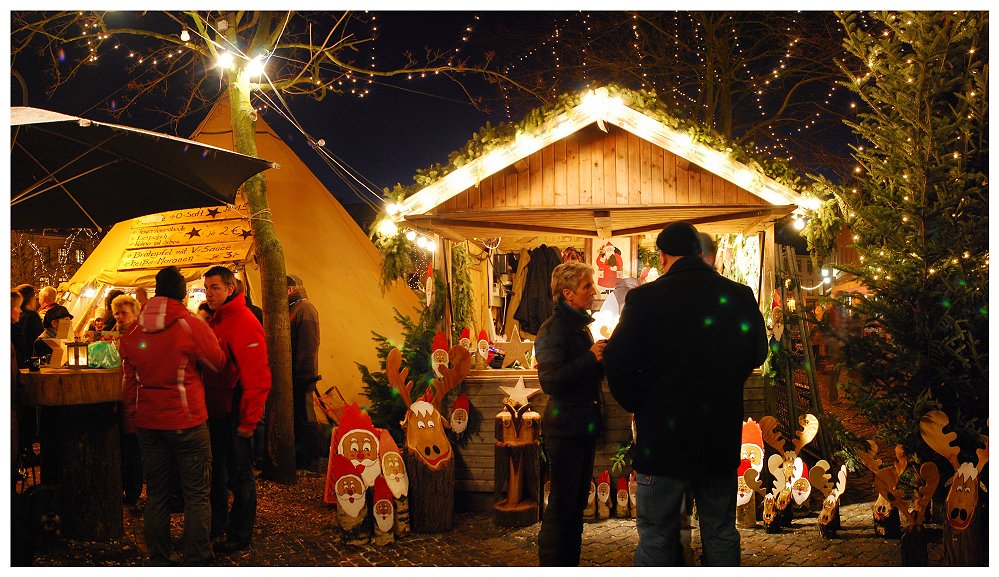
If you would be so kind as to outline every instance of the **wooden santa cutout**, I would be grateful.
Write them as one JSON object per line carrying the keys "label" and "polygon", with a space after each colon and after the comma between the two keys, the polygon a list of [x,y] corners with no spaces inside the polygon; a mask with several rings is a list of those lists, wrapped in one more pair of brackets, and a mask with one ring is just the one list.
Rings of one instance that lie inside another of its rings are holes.
{"label": "wooden santa cutout", "polygon": [[349,459],[353,465],[363,467],[362,477],[366,488],[373,486],[375,479],[382,473],[379,461],[379,435],[368,414],[354,402],[344,408],[343,414],[338,426],[334,428],[331,438],[331,444],[338,453]]}
{"label": "wooden santa cutout", "polygon": [[365,497],[366,488],[360,474],[364,467],[359,465],[355,466],[344,455],[334,454],[330,468],[336,502],[335,522],[343,543],[351,545],[364,545],[369,542],[371,535],[371,529]]}
{"label": "wooden santa cutout", "polygon": [[823,501],[822,508],[818,516],[818,522],[821,535],[826,538],[834,536],[840,527],[840,521],[839,500],[846,488],[847,476],[846,464],[841,466],[835,482],[830,480],[829,463],[824,460],[820,460],[813,467],[811,473],[811,482],[825,497]]}
{"label": "wooden santa cutout", "polygon": [[382,430],[380,437],[380,447],[381,453],[380,460],[383,478],[392,494],[394,502],[394,519],[393,530],[395,538],[400,538],[408,534],[410,530],[409,515],[409,483],[404,460],[394,440],[387,430]]}
{"label": "wooden santa cutout", "polygon": [[628,491],[629,495],[630,515],[633,519],[637,517],[637,479],[636,481],[637,473],[633,470],[629,476]]}
{"label": "wooden santa cutout", "polygon": [[604,470],[599,475],[596,489],[597,493],[597,517],[601,520],[609,518],[611,509],[610,504],[611,495],[610,486],[610,476],[608,471]]}
{"label": "wooden santa cutout", "polygon": [[450,417],[450,423],[452,431],[459,437],[463,434],[468,424],[470,404],[466,395],[462,392],[455,400],[452,406]]}
{"label": "wooden santa cutout", "polygon": [[475,353],[475,347],[472,342],[471,337],[471,330],[469,327],[465,327],[462,331],[459,340],[458,344],[464,348],[468,349],[471,355]]}
{"label": "wooden santa cutout", "polygon": [[615,495],[615,516],[618,518],[627,518],[629,514],[628,478],[624,476],[620,476],[617,481],[617,489]]}
{"label": "wooden santa cutout", "polygon": [[760,425],[750,417],[743,423],[742,434],[741,459],[746,466],[738,468],[737,503],[737,526],[747,528],[756,527],[756,501],[754,491],[747,486],[744,478],[745,472],[748,468],[754,469],[757,473],[761,473],[763,469],[765,452]]}
{"label": "wooden santa cutout", "polygon": [[540,388],[527,388],[521,376],[514,387],[500,386],[507,395],[504,399],[504,409],[496,415],[494,428],[496,437],[494,452],[494,489],[496,500],[493,507],[495,522],[501,526],[527,526],[536,522],[540,514],[540,499],[537,493],[540,475],[540,438],[541,415],[531,408],[530,397],[538,392]]}
{"label": "wooden santa cutout", "polygon": [[534,341],[521,340],[519,326],[515,325],[511,334],[507,341],[494,343],[505,352],[505,356],[502,364],[502,368],[509,368],[515,362],[519,362],[521,366],[525,368],[530,366],[526,356],[533,349]]}
{"label": "wooden santa cutout", "polygon": [[780,295],[777,289],[774,289],[771,311],[772,329],[775,340],[780,341],[784,330],[784,312]]}
{"label": "wooden santa cutout", "polygon": [[809,470],[800,457],[795,459],[794,472],[791,478],[791,492],[792,500],[796,506],[800,507],[805,506],[812,489],[808,476]]}
{"label": "wooden santa cutout", "polygon": [[379,545],[385,545],[394,541],[394,528],[395,520],[393,496],[384,477],[379,476],[374,483],[373,496],[372,500],[373,532],[372,543]]}
{"label": "wooden santa cutout", "polygon": [[920,419],[920,432],[924,441],[932,449],[947,460],[955,472],[944,485],[951,485],[944,502],[944,515],[947,521],[944,528],[944,557],[946,565],[968,565],[975,566],[984,564],[988,547],[983,538],[986,532],[982,530],[980,523],[975,523],[977,510],[979,506],[979,490],[987,490],[980,477],[981,473],[988,461],[988,436],[983,437],[984,447],[968,447],[968,453],[974,448],[976,459],[974,463],[958,459],[961,449],[955,443],[958,437],[956,432],[943,433],[944,428],[949,425],[949,417],[941,411],[935,410],[929,412]]}
{"label": "wooden santa cutout", "polygon": [[583,518],[585,522],[592,522],[597,519],[596,492],[596,486],[591,477],[589,484],[589,490],[586,505],[583,512]]}
{"label": "wooden santa cutout", "polygon": [[475,352],[477,353],[476,362],[476,366],[480,368],[484,368],[488,366],[488,364],[492,357],[492,353],[489,349],[489,343],[486,331],[483,328],[479,333],[476,343]]}
{"label": "wooden santa cutout", "polygon": [[451,424],[439,412],[445,395],[463,381],[472,366],[468,350],[456,345],[448,352],[452,367],[438,365],[441,375],[419,400],[411,401],[412,381],[407,382],[408,368],[401,368],[403,354],[397,349],[391,349],[386,360],[386,374],[389,382],[399,393],[404,403],[409,407],[402,422],[406,437],[404,459],[410,482],[410,521],[413,532],[437,532],[451,529],[453,522],[454,490],[454,466],[453,451],[445,431]]}
{"label": "wooden santa cutout", "polygon": [[437,378],[440,379],[442,376],[440,366],[447,367],[449,363],[449,356],[446,337],[441,331],[435,335],[432,347],[431,360],[431,366]]}
{"label": "wooden santa cutout", "polygon": [[799,417],[800,430],[794,439],[786,440],[780,431],[778,421],[773,416],[766,416],[761,419],[760,426],[764,442],[776,450],[777,454],[771,455],[767,462],[768,469],[774,477],[772,515],[777,521],[777,527],[767,523],[767,497],[764,501],[764,526],[771,532],[779,531],[779,526],[790,527],[792,519],[790,505],[792,498],[792,489],[791,484],[794,477],[795,461],[799,456],[801,449],[813,440],[818,431],[819,421],[813,414],[806,414]]}

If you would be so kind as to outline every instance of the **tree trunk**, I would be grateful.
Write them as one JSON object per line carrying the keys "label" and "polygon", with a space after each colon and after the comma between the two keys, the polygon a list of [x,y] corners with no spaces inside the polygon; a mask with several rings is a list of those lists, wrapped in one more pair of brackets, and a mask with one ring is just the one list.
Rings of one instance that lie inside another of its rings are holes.
{"label": "tree trunk", "polygon": [[[274,230],[266,192],[266,179],[259,173],[243,184],[243,192],[247,203],[254,240],[256,261],[260,267],[262,302],[269,363],[272,376],[272,387],[267,399],[265,413],[267,461],[264,471],[268,478],[280,483],[293,484],[297,481],[295,462],[291,370],[290,328],[287,305],[286,274],[283,251]],[[256,157],[255,122],[256,114],[250,102],[250,89],[248,76],[241,69],[230,76],[231,122],[234,136],[236,152]]]}
{"label": "tree trunk", "polygon": [[431,533],[451,530],[453,524],[455,466],[453,457],[438,471],[431,470],[418,456],[407,448],[404,452],[404,460],[409,480],[409,505],[411,530],[415,533]]}
{"label": "tree trunk", "polygon": [[954,532],[950,524],[945,521],[943,533],[944,566],[987,566],[987,542],[983,537],[983,528],[986,524],[987,518],[983,519],[987,510],[979,504],[971,523],[964,531]]}

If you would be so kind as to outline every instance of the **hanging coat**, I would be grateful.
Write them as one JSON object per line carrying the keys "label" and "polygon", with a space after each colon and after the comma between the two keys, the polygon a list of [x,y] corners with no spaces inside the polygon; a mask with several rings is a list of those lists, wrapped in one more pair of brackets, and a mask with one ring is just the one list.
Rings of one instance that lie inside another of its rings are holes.
{"label": "hanging coat", "polygon": [[552,314],[553,304],[550,285],[552,272],[562,261],[560,253],[554,248],[543,244],[539,247],[530,251],[530,258],[524,290],[520,303],[514,318],[520,322],[521,332],[536,335],[542,323]]}

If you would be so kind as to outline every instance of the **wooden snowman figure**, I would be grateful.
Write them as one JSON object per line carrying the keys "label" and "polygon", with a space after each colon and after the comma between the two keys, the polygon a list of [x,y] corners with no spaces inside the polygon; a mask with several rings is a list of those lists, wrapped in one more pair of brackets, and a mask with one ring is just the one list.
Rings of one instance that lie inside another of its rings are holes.
{"label": "wooden snowman figure", "polygon": [[540,504],[542,500],[538,494],[540,486],[540,437],[541,415],[532,409],[529,398],[541,389],[527,388],[521,376],[514,387],[499,387],[508,395],[504,400],[504,409],[495,416],[495,436],[494,461],[495,480],[494,489],[496,500],[493,507],[495,523],[500,526],[517,527],[528,526],[536,522],[540,515]]}

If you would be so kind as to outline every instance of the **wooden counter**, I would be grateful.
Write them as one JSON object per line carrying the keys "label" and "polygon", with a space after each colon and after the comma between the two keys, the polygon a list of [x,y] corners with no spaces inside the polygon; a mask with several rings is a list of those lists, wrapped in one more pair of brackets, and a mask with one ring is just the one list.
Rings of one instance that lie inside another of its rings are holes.
{"label": "wooden counter", "polygon": [[39,372],[21,371],[19,382],[19,400],[23,405],[40,407],[41,482],[58,488],[62,535],[70,539],[103,541],[122,537],[124,533],[120,460],[120,419],[121,371],[117,369],[85,369],[81,370],[44,368]]}
{"label": "wooden counter", "polygon": [[[466,447],[456,449],[455,490],[479,496],[464,495],[462,501],[468,505],[462,508],[474,510],[489,510],[494,492],[494,460],[495,446],[494,417],[501,410],[504,394],[500,386],[514,386],[518,378],[523,377],[527,388],[540,388],[536,370],[510,369],[487,370],[472,370],[464,381],[463,390],[472,405],[480,411],[482,416],[481,430],[470,438]],[[603,432],[598,440],[593,473],[595,479],[602,470],[611,470],[611,461],[620,447],[631,442],[631,415],[618,404],[610,393],[605,379],[601,388],[604,406],[603,417]],[[745,417],[752,417],[758,421],[764,416],[764,389],[762,376],[756,370],[744,386],[744,401]],[[542,414],[549,398],[540,390],[529,399],[535,410]],[[616,490],[617,476],[630,473],[630,469],[612,476],[612,495]]]}

